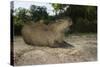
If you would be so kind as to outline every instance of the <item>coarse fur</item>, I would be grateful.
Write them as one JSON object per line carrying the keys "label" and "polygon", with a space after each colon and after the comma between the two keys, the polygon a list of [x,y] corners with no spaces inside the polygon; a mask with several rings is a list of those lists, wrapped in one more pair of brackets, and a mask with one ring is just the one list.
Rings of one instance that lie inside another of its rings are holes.
{"label": "coarse fur", "polygon": [[[45,46],[56,47],[60,45],[63,45],[64,43],[64,30],[69,28],[72,24],[72,21],[69,19],[60,19],[58,20],[54,23],[46,25],[43,23],[38,22],[36,23],[32,23],[24,24],[23,28],[22,29],[22,34],[24,41],[28,44],[39,46]],[[58,44],[61,43],[63,44]]]}

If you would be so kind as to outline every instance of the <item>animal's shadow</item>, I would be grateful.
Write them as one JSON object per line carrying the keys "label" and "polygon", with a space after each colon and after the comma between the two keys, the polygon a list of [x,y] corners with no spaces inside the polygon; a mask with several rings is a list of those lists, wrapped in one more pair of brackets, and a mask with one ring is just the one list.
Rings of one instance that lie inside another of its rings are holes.
{"label": "animal's shadow", "polygon": [[[38,47],[44,47],[57,48],[74,48],[74,46],[73,45],[68,43],[68,42],[63,41],[60,43],[56,41],[55,42],[53,46],[41,46],[43,45],[40,46],[39,44]],[[33,45],[28,43],[25,44],[27,44],[31,46],[37,47],[36,46],[38,45]]]}
{"label": "animal's shadow", "polygon": [[54,48],[73,48],[74,46],[73,45],[68,43],[68,42],[63,41],[60,43],[59,44],[56,40],[55,44],[56,45],[51,47]]}

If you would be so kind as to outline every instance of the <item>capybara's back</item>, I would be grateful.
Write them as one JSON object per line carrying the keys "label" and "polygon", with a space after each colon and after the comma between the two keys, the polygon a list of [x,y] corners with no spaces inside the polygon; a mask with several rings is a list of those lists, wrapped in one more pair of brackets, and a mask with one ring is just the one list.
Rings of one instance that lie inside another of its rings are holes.
{"label": "capybara's back", "polygon": [[51,33],[50,29],[49,31],[46,25],[44,24],[38,23],[34,23],[36,24],[30,23],[32,24],[25,24],[23,28],[22,29],[22,34],[24,41],[28,44],[42,46],[46,46],[47,45],[48,46],[50,44],[54,44],[51,42],[54,42],[52,38],[54,38],[54,35],[52,31]]}

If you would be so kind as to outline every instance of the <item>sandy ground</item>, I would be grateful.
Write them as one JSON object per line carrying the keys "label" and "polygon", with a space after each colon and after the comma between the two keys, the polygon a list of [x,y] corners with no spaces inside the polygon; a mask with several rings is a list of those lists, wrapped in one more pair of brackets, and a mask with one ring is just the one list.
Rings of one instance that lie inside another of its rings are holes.
{"label": "sandy ground", "polygon": [[14,37],[14,63],[15,67],[17,64],[17,66],[22,65],[30,65],[45,64],[50,64],[61,63],[65,63],[80,62],[95,61],[97,60],[97,38],[96,34],[73,34],[71,35],[67,37],[66,37],[65,41],[69,43],[75,47],[67,48],[57,48],[43,47],[33,46],[25,44],[22,38],[23,37],[16,36],[18,37]]}

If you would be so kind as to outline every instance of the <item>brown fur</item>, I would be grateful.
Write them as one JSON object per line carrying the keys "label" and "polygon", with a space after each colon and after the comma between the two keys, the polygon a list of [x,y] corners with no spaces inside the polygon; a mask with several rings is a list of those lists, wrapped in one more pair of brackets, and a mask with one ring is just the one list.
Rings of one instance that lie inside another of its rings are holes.
{"label": "brown fur", "polygon": [[23,28],[22,29],[22,34],[24,41],[28,44],[40,46],[47,46],[54,47],[59,45],[56,43],[59,43],[63,42],[64,33],[64,29],[67,28],[69,28],[70,25],[72,25],[72,21],[71,23],[67,18],[67,20],[63,19],[60,19],[54,23],[46,25],[42,23],[38,23],[37,21],[37,23],[33,23],[25,24]]}

